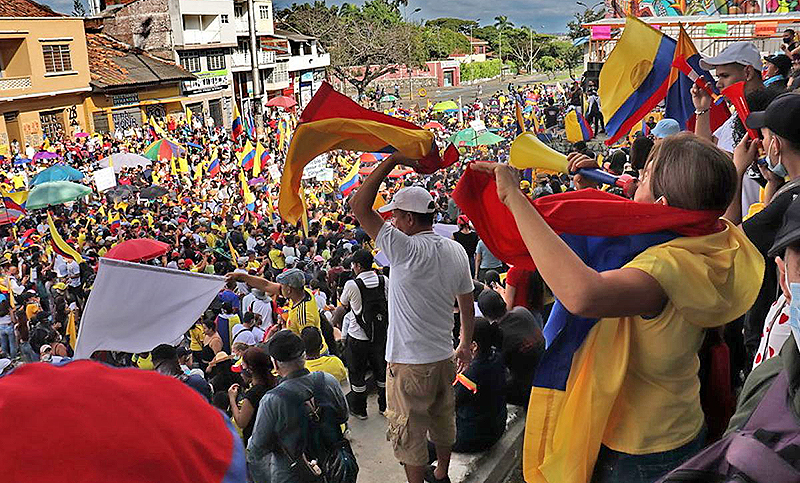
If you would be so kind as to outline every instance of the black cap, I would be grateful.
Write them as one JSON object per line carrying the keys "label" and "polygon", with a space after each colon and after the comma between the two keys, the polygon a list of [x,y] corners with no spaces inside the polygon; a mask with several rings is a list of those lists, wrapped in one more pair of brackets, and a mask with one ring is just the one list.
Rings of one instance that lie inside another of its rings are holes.
{"label": "black cap", "polygon": [[277,361],[284,362],[296,359],[304,353],[305,349],[304,345],[300,337],[288,329],[284,329],[276,333],[269,342],[269,355]]}
{"label": "black cap", "polygon": [[787,76],[792,66],[792,61],[787,55],[783,54],[778,54],[765,57],[765,61],[770,63],[776,66],[780,75]]}
{"label": "black cap", "polygon": [[177,351],[175,347],[169,344],[160,344],[151,351],[152,359],[153,361],[172,360],[177,360]]}
{"label": "black cap", "polygon": [[794,143],[800,143],[800,122],[796,122],[800,117],[800,95],[792,93],[784,93],[775,98],[768,106],[765,111],[752,112],[746,119],[746,124],[748,128],[755,129],[760,129],[766,127],[775,134]]}
{"label": "black cap", "polygon": [[774,242],[768,253],[768,257],[780,256],[785,248],[800,241],[800,198],[796,198],[790,204],[784,215],[784,220],[782,225],[776,234]]}

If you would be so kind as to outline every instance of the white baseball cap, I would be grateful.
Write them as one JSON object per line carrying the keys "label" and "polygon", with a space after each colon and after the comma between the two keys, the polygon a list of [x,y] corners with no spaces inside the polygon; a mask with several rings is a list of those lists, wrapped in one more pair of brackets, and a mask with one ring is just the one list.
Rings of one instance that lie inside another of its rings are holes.
{"label": "white baseball cap", "polygon": [[416,186],[405,187],[397,191],[390,203],[379,208],[378,212],[383,213],[397,209],[410,212],[421,213],[431,213],[435,211],[435,203],[430,193],[422,187]]}
{"label": "white baseball cap", "polygon": [[752,42],[741,41],[732,43],[725,47],[720,54],[714,57],[707,57],[700,60],[700,67],[706,70],[712,70],[719,66],[734,63],[746,66],[749,65],[760,71],[762,68],[762,62],[761,55],[757,48]]}

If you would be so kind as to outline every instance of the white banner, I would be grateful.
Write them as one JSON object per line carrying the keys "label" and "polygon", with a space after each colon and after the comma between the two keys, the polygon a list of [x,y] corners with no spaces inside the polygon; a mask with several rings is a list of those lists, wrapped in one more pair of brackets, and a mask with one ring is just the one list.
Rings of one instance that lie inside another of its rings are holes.
{"label": "white banner", "polygon": [[479,135],[482,134],[487,131],[487,128],[483,120],[473,120],[469,122],[470,127]]}
{"label": "white banner", "polygon": [[268,166],[268,171],[270,175],[271,178],[276,182],[280,182],[281,177],[281,173],[277,165],[272,164]]}
{"label": "white banner", "polygon": [[113,167],[108,167],[93,171],[93,175],[97,188],[99,192],[103,192],[107,190],[116,186],[116,179]]}
{"label": "white banner", "polygon": [[334,179],[334,169],[325,167],[316,176],[316,181],[321,182],[332,182]]}
{"label": "white banner", "polygon": [[308,163],[305,167],[303,173],[302,179],[307,179],[316,178],[321,171],[327,167],[327,162],[328,158],[326,154],[323,154],[318,156]]}
{"label": "white banner", "polygon": [[81,319],[75,353],[75,359],[89,358],[96,350],[122,351],[132,353],[148,352],[161,343],[172,343],[189,329],[197,321],[225,284],[225,277],[194,273],[104,258],[100,258],[98,273]]}

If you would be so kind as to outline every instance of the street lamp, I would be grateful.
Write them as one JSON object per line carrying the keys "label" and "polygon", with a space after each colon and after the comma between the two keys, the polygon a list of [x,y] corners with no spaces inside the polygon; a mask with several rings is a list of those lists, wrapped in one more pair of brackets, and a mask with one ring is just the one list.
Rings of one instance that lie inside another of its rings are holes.
{"label": "street lamp", "polygon": [[470,23],[470,37],[469,41],[470,47],[469,57],[471,63],[474,52],[473,43],[473,27],[477,24],[479,27],[480,18],[479,18],[474,21],[474,23]]}

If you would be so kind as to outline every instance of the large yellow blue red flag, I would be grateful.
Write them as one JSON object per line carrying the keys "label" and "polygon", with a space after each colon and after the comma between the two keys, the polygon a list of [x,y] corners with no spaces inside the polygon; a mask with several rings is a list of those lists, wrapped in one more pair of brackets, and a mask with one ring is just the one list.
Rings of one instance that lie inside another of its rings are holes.
{"label": "large yellow blue red flag", "polygon": [[279,200],[279,210],[282,217],[290,223],[296,223],[301,217],[303,209],[299,195],[300,183],[304,167],[317,156],[323,153],[338,149],[367,152],[400,152],[407,157],[420,160],[418,171],[427,174],[453,163],[458,159],[458,150],[452,145],[440,156],[434,133],[406,121],[364,108],[345,96],[336,92],[329,84],[323,83],[302,114],[290,144],[281,181]]}
{"label": "large yellow blue red flag", "polygon": [[252,169],[256,155],[256,150],[248,138],[248,140],[245,143],[239,156],[240,164],[243,169],[248,170]]}
{"label": "large yellow blue red flag", "polygon": [[568,140],[573,143],[581,141],[588,141],[594,137],[594,133],[583,115],[576,110],[571,110],[566,115],[564,119],[566,136]]}
{"label": "large yellow blue red flag", "polygon": [[600,75],[598,92],[609,138],[606,143],[610,145],[629,132],[631,128],[665,98],[669,89],[670,74],[676,47],[676,41],[637,18],[628,17],[623,33],[604,65]]}
{"label": "large yellow blue red flag", "polygon": [[[681,300],[681,305],[668,308],[679,323],[704,327],[720,326],[744,313],[754,301],[760,288],[751,281],[763,276],[764,262],[757,250],[736,227],[720,218],[721,212],[687,210],[656,204],[639,203],[597,190],[581,190],[543,197],[530,202],[548,224],[588,266],[599,272],[627,267],[637,268],[656,278],[671,300]],[[527,413],[523,457],[525,481],[532,483],[589,483],[602,444],[620,427],[638,420],[644,426],[649,420],[631,409],[622,396],[623,386],[636,358],[634,325],[642,319],[631,317],[588,318],[572,314],[557,299],[543,331],[546,347],[535,373]],[[467,168],[452,196],[493,254],[508,264],[529,270],[537,270],[512,215],[499,199],[494,178]],[[671,390],[663,387],[651,387],[646,397],[652,401]],[[710,267],[728,275],[713,282],[708,275]],[[662,415],[648,414],[650,422]]]}

